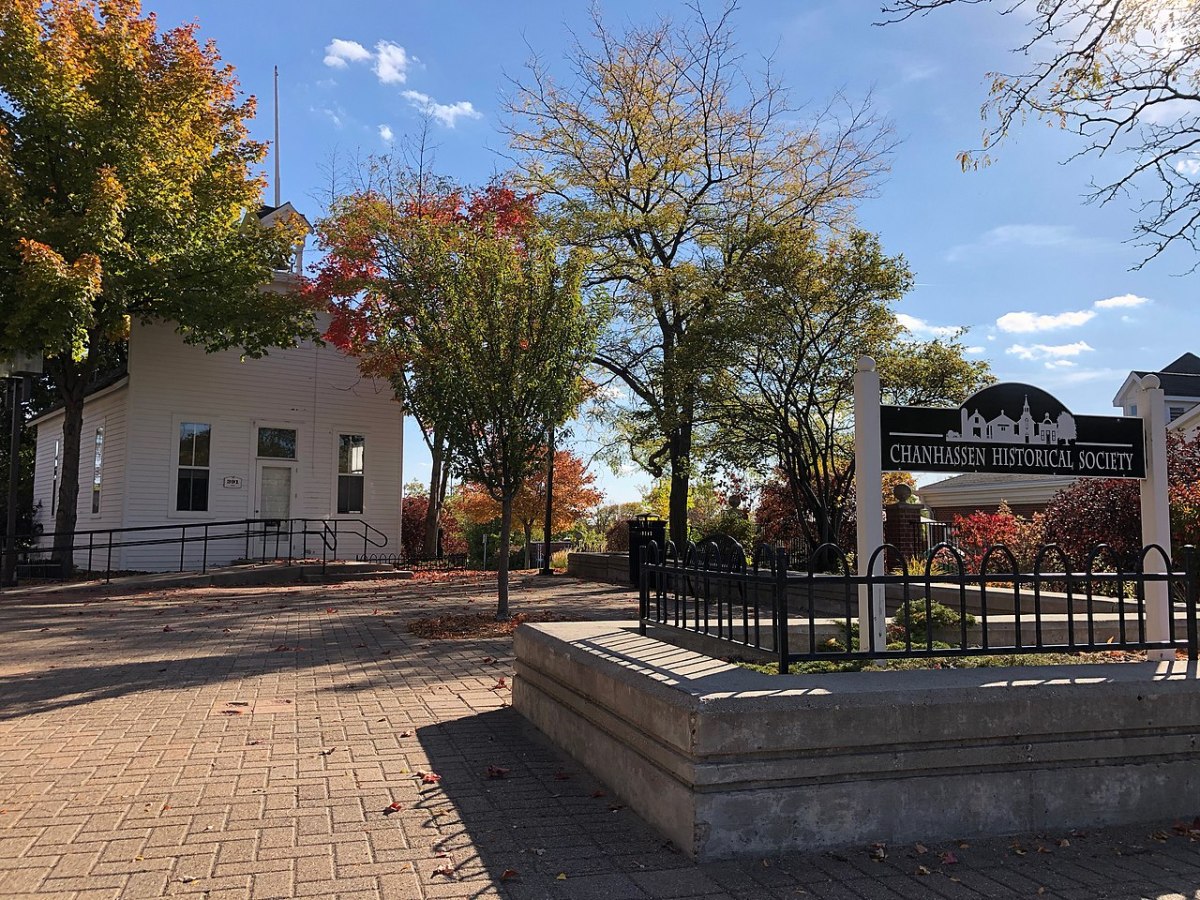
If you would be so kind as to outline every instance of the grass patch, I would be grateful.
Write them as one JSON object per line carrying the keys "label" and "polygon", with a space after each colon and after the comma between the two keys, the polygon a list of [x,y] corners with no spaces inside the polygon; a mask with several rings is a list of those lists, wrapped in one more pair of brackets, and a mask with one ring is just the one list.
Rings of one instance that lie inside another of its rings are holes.
{"label": "grass patch", "polygon": [[[881,661],[851,660],[820,660],[792,663],[787,674],[821,674],[862,671],[906,671],[932,669],[969,669],[978,668],[1144,662],[1147,658],[1145,651],[1103,651],[1073,654],[1063,653],[990,655],[958,657],[919,657]],[[778,665],[729,660],[742,667],[766,674],[777,674]],[[1186,654],[1180,654],[1180,658],[1185,658]]]}

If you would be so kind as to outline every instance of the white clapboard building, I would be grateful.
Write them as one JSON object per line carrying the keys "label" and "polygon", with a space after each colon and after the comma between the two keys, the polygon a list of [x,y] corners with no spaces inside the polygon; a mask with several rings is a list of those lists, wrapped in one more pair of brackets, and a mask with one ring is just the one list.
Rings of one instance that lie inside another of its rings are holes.
{"label": "white clapboard building", "polygon": [[[170,324],[134,324],[130,332],[127,370],[97,386],[87,398],[84,411],[79,479],[76,565],[96,570],[167,571],[184,568],[221,565],[241,558],[299,556],[341,558],[399,552],[403,433],[402,409],[389,382],[363,377],[354,361],[331,346],[305,342],[294,348],[273,350],[261,359],[243,359],[237,350],[211,353],[185,343]],[[36,419],[37,451],[34,487],[35,521],[47,534],[53,531],[62,454],[63,411],[51,410]],[[109,529],[122,529],[115,537],[111,560],[108,556]]]}

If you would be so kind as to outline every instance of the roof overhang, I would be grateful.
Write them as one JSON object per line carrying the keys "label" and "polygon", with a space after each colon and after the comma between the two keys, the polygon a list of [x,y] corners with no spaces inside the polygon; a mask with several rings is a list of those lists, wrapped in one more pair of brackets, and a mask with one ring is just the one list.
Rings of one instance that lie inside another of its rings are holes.
{"label": "roof overhang", "polygon": [[976,482],[964,484],[934,484],[918,488],[918,496],[927,506],[964,506],[968,505],[997,506],[1002,502],[1026,504],[1046,502],[1058,492],[1074,484],[1077,478],[1073,476],[1045,476],[1037,479],[1032,478],[1027,481],[1008,481],[992,484]]}
{"label": "roof overhang", "polygon": [[[128,387],[129,377],[127,373],[118,380],[86,396],[84,401],[85,405]],[[38,426],[46,424],[55,418],[64,415],[65,411],[61,404],[35,417],[27,422],[26,426]]]}

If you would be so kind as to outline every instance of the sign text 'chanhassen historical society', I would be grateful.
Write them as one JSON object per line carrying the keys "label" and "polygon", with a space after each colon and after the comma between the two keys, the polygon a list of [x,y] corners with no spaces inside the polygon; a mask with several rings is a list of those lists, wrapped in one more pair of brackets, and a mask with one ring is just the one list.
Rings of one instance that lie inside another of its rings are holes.
{"label": "sign text 'chanhassen historical society'", "polygon": [[1141,418],[1074,415],[1045,390],[1029,385],[1010,383],[994,385],[977,392],[958,409],[881,406],[882,470],[888,471],[973,472],[1083,476],[1114,478],[1145,478],[1145,452]]}

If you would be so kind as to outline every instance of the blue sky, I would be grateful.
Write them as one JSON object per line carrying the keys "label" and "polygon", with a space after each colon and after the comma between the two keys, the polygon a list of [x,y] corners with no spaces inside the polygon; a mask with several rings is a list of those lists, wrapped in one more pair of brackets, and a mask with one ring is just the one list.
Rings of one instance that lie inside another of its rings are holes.
{"label": "blue sky", "polygon": [[[754,0],[735,15],[738,42],[752,68],[767,55],[796,100],[819,106],[838,90],[857,100],[872,91],[877,109],[891,120],[898,140],[887,179],[858,212],[862,226],[879,233],[888,252],[904,254],[916,276],[916,287],[896,308],[920,337],[936,335],[938,328],[969,326],[967,341],[1002,380],[1037,383],[1077,412],[1104,413],[1129,369],[1155,369],[1197,346],[1198,321],[1188,254],[1172,253],[1135,272],[1130,269],[1143,257],[1127,240],[1132,231],[1134,198],[1100,207],[1081,202],[1089,184],[1123,171],[1128,159],[1065,161],[1079,146],[1070,134],[1032,122],[1003,147],[991,168],[963,174],[955,153],[977,147],[983,126],[979,113],[991,70],[1016,70],[1022,61],[1008,52],[1022,37],[1022,19],[971,6],[884,28],[877,27],[879,0],[806,0],[803,4]],[[321,214],[323,168],[335,151],[343,161],[379,151],[420,128],[423,116],[431,115],[438,169],[461,181],[478,182],[507,167],[501,96],[534,50],[558,71],[572,30],[586,35],[588,3],[442,1],[191,3],[162,0],[146,4],[165,26],[195,20],[237,70],[245,91],[261,98],[255,136],[271,138],[271,72],[280,66],[282,195],[313,218]],[[680,2],[603,0],[600,6],[610,23],[687,14]],[[599,472],[610,501],[636,500],[645,477]],[[428,477],[428,455],[411,424],[406,435],[405,479]]]}

